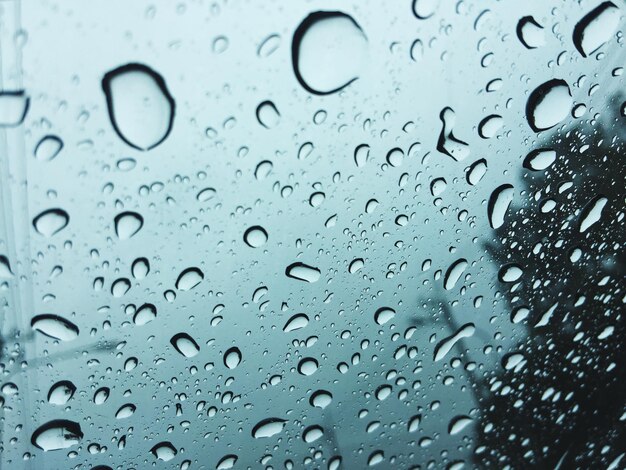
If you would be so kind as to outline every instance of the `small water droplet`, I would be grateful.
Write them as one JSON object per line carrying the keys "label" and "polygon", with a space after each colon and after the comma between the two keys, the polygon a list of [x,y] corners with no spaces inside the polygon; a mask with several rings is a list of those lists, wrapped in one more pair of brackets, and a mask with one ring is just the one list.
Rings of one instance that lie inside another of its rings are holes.
{"label": "small water droplet", "polygon": [[59,154],[62,149],[64,145],[62,140],[58,136],[54,135],[46,135],[39,141],[35,148],[34,153],[35,158],[40,161],[51,161]]}
{"label": "small water droplet", "polygon": [[65,228],[69,222],[69,214],[61,208],[54,208],[53,209],[49,209],[42,212],[33,219],[33,226],[37,232],[46,237],[51,237]]}
{"label": "small water droplet", "polygon": [[262,58],[270,56],[273,53],[278,49],[281,43],[281,37],[277,34],[272,34],[264,39],[259,46],[257,50],[257,55]]}
{"label": "small water droplet", "polygon": [[579,226],[579,232],[583,233],[600,220],[602,215],[602,212],[608,201],[608,199],[604,196],[601,195],[594,198],[585,206],[581,212]]}

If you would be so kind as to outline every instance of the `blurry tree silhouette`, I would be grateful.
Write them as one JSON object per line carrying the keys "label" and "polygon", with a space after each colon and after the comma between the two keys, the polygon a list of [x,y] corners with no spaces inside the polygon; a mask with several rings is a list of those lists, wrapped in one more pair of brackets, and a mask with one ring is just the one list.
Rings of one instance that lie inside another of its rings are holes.
{"label": "blurry tree silhouette", "polygon": [[[475,464],[481,467],[588,469],[595,468],[626,468],[626,370],[624,346],[626,340],[625,309],[625,225],[626,135],[625,118],[619,114],[624,95],[609,99],[608,107],[613,114],[593,124],[581,121],[575,127],[557,132],[532,147],[556,150],[557,159],[548,169],[541,171],[523,170],[524,188],[516,187],[516,197],[505,225],[496,231],[496,241],[485,248],[501,267],[513,262],[523,269],[522,278],[514,283],[499,283],[507,311],[513,312],[525,305],[531,313],[517,325],[516,347],[502,353],[521,352],[527,361],[521,369],[501,367],[480,379],[493,391],[480,395],[482,413],[475,444]],[[599,195],[608,199],[599,221],[581,233],[580,223],[590,202]],[[544,327],[547,311],[556,304],[556,308]],[[553,199],[557,204],[550,212],[544,204]]]}

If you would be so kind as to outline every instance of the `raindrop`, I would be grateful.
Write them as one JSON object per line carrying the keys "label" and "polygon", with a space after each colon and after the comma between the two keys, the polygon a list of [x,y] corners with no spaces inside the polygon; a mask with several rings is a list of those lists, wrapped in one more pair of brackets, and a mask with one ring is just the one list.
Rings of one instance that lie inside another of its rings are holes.
{"label": "raindrop", "polygon": [[445,190],[447,186],[447,181],[443,178],[437,178],[432,181],[430,186],[431,192],[431,194],[435,197],[436,197],[442,194]]}
{"label": "raindrop", "polygon": [[99,405],[104,404],[107,400],[110,394],[110,389],[107,387],[102,387],[97,390],[94,395],[93,400],[94,404]]}
{"label": "raindrop", "polygon": [[459,328],[456,333],[440,341],[436,346],[434,350],[434,360],[435,362],[443,359],[455,345],[460,339],[469,337],[473,335],[475,331],[475,327],[473,323],[467,323]]}
{"label": "raindrop", "polygon": [[295,75],[301,86],[309,92],[318,95],[325,95],[339,91],[358,79],[367,62],[368,50],[368,41],[361,28],[352,17],[344,13],[336,11],[318,11],[311,14],[305,18],[295,31],[292,44],[292,63]]}
{"label": "raindrop", "polygon": [[379,450],[372,452],[368,458],[368,466],[374,466],[384,461],[384,452]]}
{"label": "raindrop", "polygon": [[579,226],[579,232],[583,233],[600,220],[604,208],[608,201],[609,200],[605,197],[601,195],[594,198],[585,206],[581,212]]}
{"label": "raindrop", "polygon": [[333,397],[331,393],[325,390],[318,390],[311,395],[309,402],[311,406],[320,408],[324,409],[331,404]]}
{"label": "raindrop", "polygon": [[13,273],[11,269],[10,263],[7,257],[3,255],[0,255],[0,278],[12,278],[14,274]]}
{"label": "raindrop", "polygon": [[484,139],[489,139],[494,137],[498,132],[501,128],[503,124],[503,118],[499,115],[494,114],[486,117],[479,123],[478,130],[480,137]]}
{"label": "raindrop", "polygon": [[28,111],[30,102],[30,98],[26,95],[24,91],[0,91],[0,127],[15,127],[20,125],[24,120]]}
{"label": "raindrop", "polygon": [[357,167],[363,167],[367,162],[369,160],[370,146],[366,144],[362,144],[357,146],[354,152],[354,160]]}
{"label": "raindrop", "polygon": [[48,161],[52,160],[59,154],[62,149],[64,145],[62,140],[58,136],[52,135],[46,135],[39,141],[35,148],[34,153],[35,158],[40,161]]}
{"label": "raindrop", "polygon": [[216,190],[213,188],[206,188],[202,190],[197,194],[196,199],[200,202],[205,202],[213,198],[216,194]]}
{"label": "raindrop", "polygon": [[545,169],[549,167],[556,159],[556,151],[549,149],[537,149],[532,151],[528,154],[524,160],[523,165],[526,168],[535,171],[540,171]]}
{"label": "raindrop", "polygon": [[467,267],[468,263],[466,259],[462,258],[452,263],[446,272],[444,279],[444,287],[447,291],[453,289],[460,277]]}
{"label": "raindrop", "polygon": [[281,37],[277,34],[272,34],[263,40],[259,46],[257,50],[257,55],[260,57],[268,57],[278,49],[281,43]]}
{"label": "raindrop", "polygon": [[126,240],[132,237],[142,229],[144,222],[143,216],[135,212],[130,212],[123,212],[115,216],[114,220],[115,232],[120,240]]}
{"label": "raindrop", "polygon": [[260,181],[266,179],[270,174],[272,170],[273,166],[271,161],[266,160],[261,162],[257,165],[255,171],[255,178]]}
{"label": "raindrop", "polygon": [[319,364],[315,358],[307,357],[300,360],[298,366],[298,372],[302,375],[309,376],[313,374],[317,371]]}
{"label": "raindrop", "polygon": [[481,159],[474,162],[468,169],[466,173],[466,178],[469,185],[475,185],[479,183],[487,172],[487,163],[485,159]]}
{"label": "raindrop", "polygon": [[442,123],[442,128],[437,145],[437,150],[451,157],[456,161],[464,160],[470,153],[469,146],[467,143],[456,138],[453,133],[453,128],[456,121],[456,116],[454,111],[451,107],[446,107],[441,111],[440,116]]}
{"label": "raindrop", "polygon": [[136,410],[136,406],[133,404],[125,404],[120,407],[117,411],[115,415],[116,420],[117,419],[124,419],[128,418],[132,416]]}
{"label": "raindrop", "polygon": [[62,317],[54,314],[41,314],[32,318],[31,323],[31,327],[36,330],[49,337],[62,341],[70,341],[76,339],[79,334],[79,329],[76,325]]}
{"label": "raindrop", "polygon": [[139,280],[143,279],[147,276],[150,271],[150,265],[148,259],[143,257],[141,258],[134,259],[131,269],[132,274],[135,279]]}
{"label": "raindrop", "polygon": [[199,268],[195,267],[189,267],[181,272],[176,281],[175,285],[176,289],[183,291],[187,291],[192,289],[199,285],[204,278],[204,274]]}
{"label": "raindrop", "polygon": [[449,422],[448,429],[448,433],[451,435],[455,435],[459,433],[474,421],[471,417],[464,415],[460,415],[455,417]]}
{"label": "raindrop", "polygon": [[303,328],[307,326],[309,322],[309,319],[307,315],[303,313],[299,313],[292,316],[285,324],[283,328],[283,332],[290,332],[298,330]]}
{"label": "raindrop", "polygon": [[245,243],[249,246],[253,248],[258,248],[262,246],[266,243],[268,239],[268,235],[266,231],[263,227],[259,226],[252,226],[245,231],[243,239]]}
{"label": "raindrop", "polygon": [[50,389],[47,396],[48,403],[61,406],[66,404],[73,396],[76,391],[76,386],[72,382],[67,380],[56,382]]}
{"label": "raindrop", "polygon": [[503,225],[506,213],[513,199],[514,189],[512,185],[508,184],[503,184],[494,190],[489,198],[488,207],[488,214],[489,222],[492,228],[497,229]]}
{"label": "raindrop", "polygon": [[619,25],[621,16],[619,8],[610,1],[605,1],[598,6],[582,18],[576,25],[573,32],[573,41],[576,48],[583,57],[587,57],[599,49],[605,43],[610,40]]}
{"label": "raindrop", "polygon": [[283,419],[277,418],[267,418],[257,423],[253,428],[251,432],[253,438],[267,438],[276,435],[282,431],[287,421]]}
{"label": "raindrop", "polygon": [[188,358],[194,357],[199,353],[200,347],[192,337],[186,333],[182,332],[173,336],[170,340],[170,342],[175,349],[182,355]]}
{"label": "raindrop", "polygon": [[171,460],[177,455],[178,451],[170,442],[165,441],[157,444],[151,448],[150,452],[158,459],[166,462]]}
{"label": "raindrop", "polygon": [[396,311],[388,307],[383,307],[376,310],[374,316],[375,322],[379,325],[383,325],[388,322],[395,317]]}
{"label": "raindrop", "polygon": [[139,307],[135,313],[133,319],[134,324],[138,326],[142,326],[156,319],[157,315],[157,309],[153,304],[147,303]]}
{"label": "raindrop", "polygon": [[129,280],[125,278],[120,278],[113,282],[111,289],[111,293],[115,298],[119,298],[125,295],[131,288],[131,284]]}
{"label": "raindrop", "polygon": [[230,369],[235,369],[241,362],[242,358],[242,354],[238,347],[233,347],[229,349],[224,353],[223,361],[225,366]]}
{"label": "raindrop", "polygon": [[306,428],[303,432],[302,436],[303,440],[307,443],[312,443],[316,441],[322,437],[324,433],[324,431],[322,427],[318,425],[313,425]]}
{"label": "raindrop", "polygon": [[375,393],[376,398],[380,401],[384,401],[386,399],[390,396],[392,391],[392,387],[387,384],[379,386],[376,390]]}
{"label": "raindrop", "polygon": [[317,282],[320,278],[321,274],[320,270],[314,267],[298,262],[292,264],[287,267],[285,272],[286,276],[297,280],[304,281],[309,283],[313,283]]}
{"label": "raindrop", "polygon": [[518,352],[514,352],[505,355],[502,360],[502,366],[507,370],[512,370],[512,369],[516,372],[520,371],[524,367],[526,360],[523,354]]}
{"label": "raindrop", "polygon": [[316,192],[312,193],[309,199],[309,204],[313,207],[318,207],[322,204],[325,199],[325,193],[321,192]]}
{"label": "raindrop", "polygon": [[548,129],[556,125],[569,115],[572,104],[572,98],[569,87],[565,81],[560,79],[552,79],[536,88],[529,96],[526,106],[526,117],[531,128],[536,132]]}
{"label": "raindrop", "polygon": [[519,265],[512,263],[505,265],[499,270],[498,276],[500,281],[503,282],[510,283],[515,282],[520,279],[523,273],[522,269]]}
{"label": "raindrop", "polygon": [[256,116],[259,123],[264,127],[268,129],[274,128],[279,124],[281,116],[278,110],[275,105],[272,101],[264,101],[259,104],[256,110]]}
{"label": "raindrop", "polygon": [[167,88],[166,84],[162,76],[150,68],[142,64],[130,63],[110,71],[103,76],[102,87],[106,97],[109,116],[114,129],[121,139],[132,147],[141,150],[149,150],[157,146],[166,139],[172,128],[175,111],[175,103]]}
{"label": "raindrop", "polygon": [[67,212],[59,208],[52,208],[54,209],[49,209],[42,212],[33,219],[33,226],[37,232],[46,237],[50,237],[59,232],[67,226],[69,222],[69,216]]}
{"label": "raindrop", "polygon": [[216,467],[216,470],[227,470],[233,468],[238,459],[238,455],[230,454],[223,457],[221,458]]}
{"label": "raindrop", "polygon": [[351,275],[357,272],[364,267],[364,260],[361,258],[356,258],[349,264],[348,271]]}
{"label": "raindrop", "polygon": [[79,423],[68,420],[61,419],[50,421],[36,429],[31,438],[31,443],[35,446],[45,451],[51,451],[65,449],[78,444],[83,436]]}
{"label": "raindrop", "polygon": [[412,9],[414,14],[417,18],[422,20],[427,19],[434,15],[437,9],[438,4],[438,0],[413,0]]}
{"label": "raindrop", "polygon": [[531,16],[525,16],[519,20],[516,28],[516,32],[519,40],[527,49],[534,49],[544,45],[545,43],[545,35],[544,28]]}
{"label": "raindrop", "polygon": [[399,148],[393,148],[387,153],[386,158],[387,163],[393,167],[401,166],[404,158],[404,152]]}

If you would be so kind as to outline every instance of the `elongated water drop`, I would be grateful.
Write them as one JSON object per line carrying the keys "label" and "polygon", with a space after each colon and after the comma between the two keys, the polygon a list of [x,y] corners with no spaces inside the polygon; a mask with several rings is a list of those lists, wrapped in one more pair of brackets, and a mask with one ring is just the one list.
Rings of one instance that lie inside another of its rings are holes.
{"label": "elongated water drop", "polygon": [[540,171],[545,169],[549,167],[556,159],[556,151],[549,149],[535,149],[528,154],[524,159],[523,166],[528,169],[535,171]]}
{"label": "elongated water drop", "polygon": [[492,228],[496,229],[502,226],[504,223],[505,216],[510,205],[513,199],[514,189],[512,185],[508,184],[503,184],[494,190],[491,195],[488,204],[488,214],[489,222]]}
{"label": "elongated water drop", "polygon": [[608,201],[607,197],[601,195],[594,198],[585,206],[581,212],[579,226],[579,232],[583,233],[596,223],[601,219],[602,212]]}
{"label": "elongated water drop", "polygon": [[166,462],[172,460],[176,456],[178,452],[176,448],[168,441],[164,441],[157,444],[151,448],[150,452],[158,459]]}
{"label": "elongated water drop", "polygon": [[283,429],[287,421],[283,419],[279,418],[267,418],[257,423],[253,428],[251,432],[253,438],[268,438],[280,433]]}
{"label": "elongated water drop", "polygon": [[48,393],[47,399],[50,404],[61,406],[66,404],[73,396],[76,391],[76,386],[72,382],[67,380],[63,380],[56,383],[51,387]]}
{"label": "elongated water drop", "polygon": [[526,48],[531,49],[537,48],[545,44],[545,32],[543,27],[531,16],[525,16],[519,20],[516,28],[516,32],[519,40]]}
{"label": "elongated water drop", "polygon": [[321,274],[320,270],[314,267],[305,264],[303,263],[297,262],[290,265],[286,268],[285,274],[290,278],[311,283],[317,282],[320,278]]}
{"label": "elongated water drop", "polygon": [[70,341],[76,339],[79,334],[79,328],[74,324],[68,320],[58,315],[52,314],[40,314],[32,318],[31,323],[31,327],[45,335],[61,341]]}
{"label": "elongated water drop", "polygon": [[468,169],[466,173],[466,177],[467,181],[470,185],[475,185],[479,183],[487,172],[487,163],[485,159],[480,159],[473,163]]}
{"label": "elongated water drop", "polygon": [[446,272],[444,279],[444,287],[447,291],[453,289],[460,277],[467,267],[468,263],[466,259],[462,258],[452,263]]}
{"label": "elongated water drop", "polygon": [[473,420],[471,417],[464,415],[460,415],[453,418],[449,423],[448,428],[448,432],[451,436],[459,433],[473,422]]}
{"label": "elongated water drop", "polygon": [[61,151],[64,145],[62,140],[58,136],[52,135],[46,135],[39,141],[35,148],[34,153],[35,158],[40,161],[49,161],[54,159]]}
{"label": "elongated water drop", "polygon": [[204,278],[204,274],[199,268],[195,267],[191,267],[182,271],[179,275],[175,284],[176,289],[183,291],[187,291],[192,289],[201,283]]}
{"label": "elongated water drop", "polygon": [[172,128],[175,111],[175,102],[168,90],[165,82],[161,75],[145,65],[136,63],[130,63],[115,69],[105,74],[102,81],[102,87],[105,94],[110,119],[114,129],[121,139],[129,145],[140,150],[149,150],[157,146],[166,139]]}
{"label": "elongated water drop", "polygon": [[221,458],[216,467],[216,470],[225,470],[232,469],[236,463],[238,459],[238,456],[234,454],[230,454]]}
{"label": "elongated water drop", "polygon": [[24,120],[28,111],[30,103],[30,99],[23,90],[18,91],[0,91],[0,128],[5,127],[15,127],[20,125]]}
{"label": "elongated water drop", "polygon": [[292,316],[285,324],[283,328],[283,332],[290,332],[298,330],[303,328],[307,326],[309,322],[309,319],[307,315],[303,313],[299,313]]}
{"label": "elongated water drop", "polygon": [[196,341],[189,335],[186,333],[182,332],[173,336],[170,340],[170,342],[175,349],[182,355],[188,358],[196,356],[199,352],[200,348]]}
{"label": "elongated water drop", "polygon": [[446,107],[441,111],[440,116],[442,123],[442,127],[437,145],[437,150],[451,157],[456,161],[462,161],[470,154],[469,145],[465,142],[455,137],[453,130],[456,120],[456,116],[454,111],[451,107]]}
{"label": "elongated water drop", "polygon": [[45,451],[51,451],[65,449],[78,444],[83,437],[83,434],[79,423],[73,421],[62,419],[50,421],[36,429],[31,438],[31,443],[35,446]]}
{"label": "elongated water drop", "polygon": [[434,356],[433,358],[435,362],[443,359],[455,345],[460,339],[469,337],[473,335],[475,331],[475,327],[473,323],[467,323],[459,328],[453,335],[449,336],[438,343],[434,350]]}
{"label": "elongated water drop", "polygon": [[580,20],[576,25],[573,32],[573,41],[576,48],[583,57],[587,57],[595,52],[604,44],[611,39],[620,22],[621,13],[619,8],[612,1],[605,1],[591,11]]}

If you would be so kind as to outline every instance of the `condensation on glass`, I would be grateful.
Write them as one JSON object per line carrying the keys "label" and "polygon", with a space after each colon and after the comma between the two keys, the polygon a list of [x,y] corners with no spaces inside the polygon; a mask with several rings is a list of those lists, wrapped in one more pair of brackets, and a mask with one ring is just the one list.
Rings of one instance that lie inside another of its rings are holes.
{"label": "condensation on glass", "polygon": [[626,465],[624,219],[626,90],[623,1],[448,1],[422,0],[343,2],[217,0],[168,2],[7,1],[0,3],[0,419],[2,468],[51,469],[317,469],[622,468]]}

